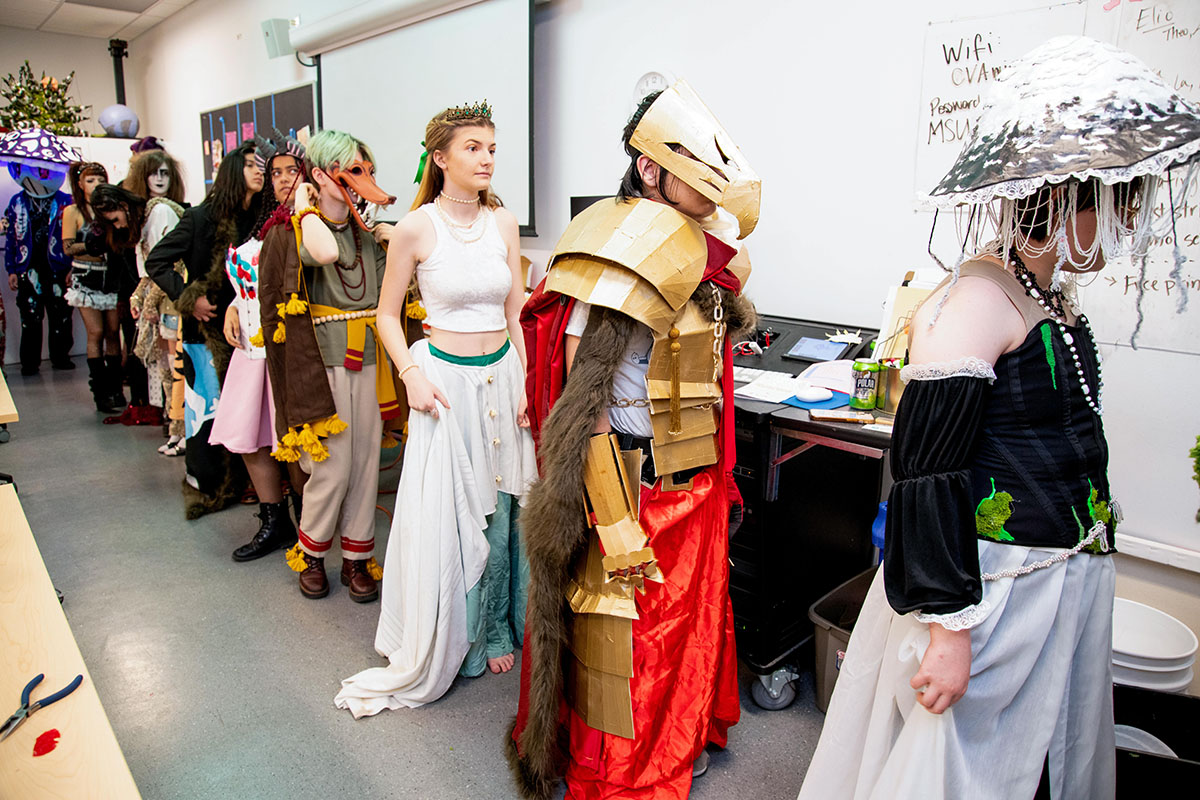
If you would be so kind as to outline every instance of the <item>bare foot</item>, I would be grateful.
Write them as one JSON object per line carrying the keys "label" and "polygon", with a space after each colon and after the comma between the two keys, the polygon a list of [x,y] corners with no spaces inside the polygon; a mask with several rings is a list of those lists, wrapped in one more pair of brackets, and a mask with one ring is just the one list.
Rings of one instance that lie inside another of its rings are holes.
{"label": "bare foot", "polygon": [[493,674],[498,674],[510,671],[513,667],[515,662],[514,654],[510,653],[498,658],[491,658],[487,659],[488,668]]}

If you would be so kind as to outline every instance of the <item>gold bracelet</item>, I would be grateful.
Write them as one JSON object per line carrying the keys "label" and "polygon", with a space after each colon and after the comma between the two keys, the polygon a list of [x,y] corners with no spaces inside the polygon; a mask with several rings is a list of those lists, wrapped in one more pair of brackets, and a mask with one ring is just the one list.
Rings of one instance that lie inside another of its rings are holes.
{"label": "gold bracelet", "polygon": [[411,363],[399,371],[398,376],[399,379],[403,379],[404,374],[411,369],[418,368],[419,364]]}

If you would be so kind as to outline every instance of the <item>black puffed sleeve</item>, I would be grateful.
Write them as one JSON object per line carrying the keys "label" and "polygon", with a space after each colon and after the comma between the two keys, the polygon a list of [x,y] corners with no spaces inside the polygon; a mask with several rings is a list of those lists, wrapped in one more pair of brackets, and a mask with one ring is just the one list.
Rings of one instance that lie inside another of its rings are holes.
{"label": "black puffed sleeve", "polygon": [[897,412],[892,441],[891,454],[894,483],[889,498],[884,556],[885,587],[888,601],[897,613],[951,614],[979,602],[982,593],[969,463],[979,432],[990,383],[988,378],[959,375],[932,380],[912,380],[907,384]]}

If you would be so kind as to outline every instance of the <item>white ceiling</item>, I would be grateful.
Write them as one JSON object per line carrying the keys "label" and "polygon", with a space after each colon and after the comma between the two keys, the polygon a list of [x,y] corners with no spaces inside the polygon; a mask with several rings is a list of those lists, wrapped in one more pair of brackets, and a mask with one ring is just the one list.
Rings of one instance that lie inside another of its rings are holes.
{"label": "white ceiling", "polygon": [[4,12],[0,24],[12,27],[103,39],[117,38],[131,40],[178,11],[190,4],[194,0],[4,0]]}

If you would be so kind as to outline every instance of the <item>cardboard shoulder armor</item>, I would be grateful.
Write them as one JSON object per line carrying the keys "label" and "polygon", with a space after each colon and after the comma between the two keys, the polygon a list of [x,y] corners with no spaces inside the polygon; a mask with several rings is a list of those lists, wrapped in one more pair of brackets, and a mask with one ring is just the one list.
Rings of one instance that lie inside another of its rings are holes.
{"label": "cardboard shoulder armor", "polygon": [[[761,181],[730,136],[687,82],[680,79],[656,99],[645,112],[632,134],[629,144],[692,188],[736,217],[739,225],[739,240],[754,231],[759,216]],[[690,155],[674,151],[673,146],[683,146]]]}
{"label": "cardboard shoulder armor", "polygon": [[592,205],[573,219],[556,246],[546,281],[546,291],[555,291],[592,304],[615,309],[645,324],[656,333],[665,333],[702,279],[707,258],[707,243],[699,224],[665,204],[643,199],[620,202],[608,197]]}

